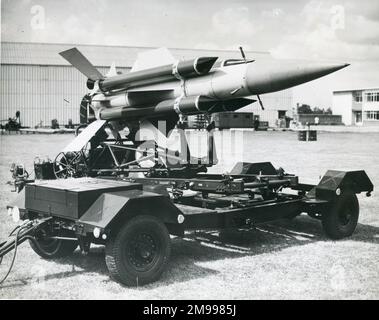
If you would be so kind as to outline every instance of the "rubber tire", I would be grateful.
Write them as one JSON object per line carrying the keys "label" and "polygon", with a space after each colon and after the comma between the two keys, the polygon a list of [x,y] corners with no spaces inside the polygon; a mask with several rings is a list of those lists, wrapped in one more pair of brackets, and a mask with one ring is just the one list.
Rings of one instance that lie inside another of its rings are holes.
{"label": "rubber tire", "polygon": [[37,240],[31,241],[33,240],[29,240],[30,245],[34,252],[35,252],[40,256],[45,259],[51,259],[65,257],[71,255],[75,250],[78,246],[78,242],[77,241],[65,240],[55,240],[49,249],[45,248],[43,248],[41,242]]}
{"label": "rubber tire", "polygon": [[[327,214],[323,214],[322,219],[322,224],[324,231],[329,238],[336,240],[351,236],[355,230],[358,221],[359,215],[359,205],[358,200],[355,194],[351,195],[343,195],[336,197],[332,205],[331,210]],[[346,225],[342,224],[339,218],[340,214],[348,207],[351,215],[351,218]]]}
{"label": "rubber tire", "polygon": [[[105,258],[108,269],[112,278],[119,282],[128,286],[137,286],[147,284],[158,280],[165,269],[170,257],[171,247],[170,237],[167,229],[163,222],[154,216],[144,215],[140,215],[131,219],[124,224],[114,236],[111,236],[106,244],[105,251],[106,256]],[[127,249],[127,243],[133,239],[136,235],[141,234],[142,230],[144,234],[148,234],[153,237],[157,247],[157,251],[152,266],[145,271],[137,270],[128,260],[123,258]]]}

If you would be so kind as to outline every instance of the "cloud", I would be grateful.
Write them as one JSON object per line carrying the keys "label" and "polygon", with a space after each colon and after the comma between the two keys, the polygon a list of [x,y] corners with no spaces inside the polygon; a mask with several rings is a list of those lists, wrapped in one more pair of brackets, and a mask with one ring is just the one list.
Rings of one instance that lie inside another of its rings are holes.
{"label": "cloud", "polygon": [[283,35],[279,44],[270,50],[273,56],[277,58],[296,58],[300,57],[304,58],[323,59],[355,59],[370,60],[379,59],[379,22],[369,20],[362,16],[358,16],[350,11],[347,13],[344,7],[331,6],[319,1],[310,1],[304,7],[297,22],[297,29]]}
{"label": "cloud", "polygon": [[345,23],[345,28],[342,30],[337,30],[337,34],[340,40],[351,43],[355,44],[372,45],[379,45],[379,21],[376,21],[369,19],[362,15],[347,15]]}
{"label": "cloud", "polygon": [[78,15],[70,14],[72,15],[67,16],[63,22],[59,22],[50,18],[46,18],[45,28],[41,29],[36,29],[31,32],[31,41],[36,42],[50,42],[52,41],[64,43],[64,42],[71,43],[73,42],[86,44],[91,43],[96,43],[98,40],[98,34],[102,27],[102,22],[97,22],[95,23],[84,14]]}
{"label": "cloud", "polygon": [[194,48],[211,49],[238,50],[238,46],[242,46],[246,50],[252,50],[253,48],[251,44],[254,38],[261,29],[262,27],[258,21],[250,12],[248,7],[244,6],[239,6],[235,7],[229,7],[215,12],[212,16],[210,27],[202,36],[200,41],[195,44]]}
{"label": "cloud", "polygon": [[346,11],[350,11],[355,13],[356,15],[365,17],[366,19],[374,21],[378,21],[379,19],[379,1],[367,0],[360,0],[358,1],[350,1],[345,4],[346,10]]}
{"label": "cloud", "polygon": [[249,9],[246,7],[238,7],[234,8],[227,8],[223,10],[217,12],[213,15],[212,20],[212,24],[214,31],[220,34],[227,36],[227,35],[236,36],[249,37],[256,33],[258,28],[252,23],[252,19],[249,13]]}
{"label": "cloud", "polygon": [[295,101],[326,107],[331,106],[331,91],[338,89],[350,89],[360,87],[368,87],[377,86],[379,79],[377,72],[372,72],[379,69],[379,22],[366,15],[359,7],[359,3],[345,1],[342,6],[319,1],[308,1],[301,9],[298,16],[293,15],[287,16],[286,27],[283,31],[277,44],[270,49],[271,54],[276,58],[331,60],[352,63],[349,67],[325,77],[294,88]]}
{"label": "cloud", "polygon": [[282,16],[285,14],[283,10],[284,9],[278,8],[273,8],[275,9],[268,10],[264,10],[261,12],[261,16],[266,19],[275,18]]}

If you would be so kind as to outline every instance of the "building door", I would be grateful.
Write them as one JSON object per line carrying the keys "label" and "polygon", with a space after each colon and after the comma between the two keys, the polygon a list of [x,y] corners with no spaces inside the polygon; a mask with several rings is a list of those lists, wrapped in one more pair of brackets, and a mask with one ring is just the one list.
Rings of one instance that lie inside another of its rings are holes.
{"label": "building door", "polygon": [[286,110],[278,110],[278,117],[279,119],[284,118],[286,114]]}
{"label": "building door", "polygon": [[357,125],[361,125],[362,123],[362,113],[361,111],[357,111],[356,113],[355,111],[355,124]]}

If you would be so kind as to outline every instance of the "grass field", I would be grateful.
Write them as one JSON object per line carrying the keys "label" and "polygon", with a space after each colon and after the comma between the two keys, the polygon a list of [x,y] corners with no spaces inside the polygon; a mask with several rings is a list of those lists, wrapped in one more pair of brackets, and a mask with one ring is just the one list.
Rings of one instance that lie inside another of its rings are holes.
{"label": "grass field", "polygon": [[[360,220],[355,233],[351,238],[340,241],[331,241],[324,236],[320,222],[302,215],[291,221],[281,221],[249,230],[238,230],[228,233],[227,238],[221,237],[217,231],[200,231],[187,235],[185,239],[174,238],[171,259],[167,270],[158,282],[139,288],[126,288],[110,279],[105,265],[103,247],[97,246],[86,257],[77,250],[72,257],[50,261],[46,261],[38,257],[27,244],[20,245],[15,266],[10,276],[0,289],[0,298],[63,299],[379,299],[379,226],[378,197],[374,192],[372,197],[358,196],[360,203]],[[282,166],[287,172],[299,174],[301,181],[317,183],[318,178],[328,169],[365,169],[375,186],[379,186],[379,133],[319,133],[318,142],[299,142],[294,132],[246,132],[242,143],[240,138],[229,146],[225,145],[217,151],[221,162],[212,171],[224,172],[230,170],[235,162],[240,160],[240,153],[235,151],[243,145],[244,161],[270,161],[277,167]],[[14,225],[6,213],[5,205],[17,196],[6,183],[10,178],[9,166],[13,162],[24,163],[30,170],[36,155],[54,157],[60,149],[72,139],[72,135],[2,135],[0,139],[0,238],[4,238]],[[12,258],[8,254],[0,268],[0,278],[4,275]]]}

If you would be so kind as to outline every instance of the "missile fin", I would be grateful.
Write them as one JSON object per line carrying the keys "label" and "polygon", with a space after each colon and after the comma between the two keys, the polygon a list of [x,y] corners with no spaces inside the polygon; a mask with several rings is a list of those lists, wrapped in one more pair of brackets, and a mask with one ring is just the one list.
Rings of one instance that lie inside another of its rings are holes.
{"label": "missile fin", "polygon": [[96,81],[103,78],[103,76],[91,63],[76,47],[67,50],[59,53],[61,56],[77,69],[88,78],[94,81]]}
{"label": "missile fin", "polygon": [[131,72],[152,68],[165,65],[173,64],[175,61],[175,59],[167,48],[162,47],[157,49],[150,50],[139,53],[137,59],[133,65]]}

